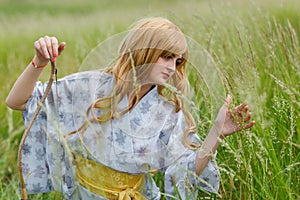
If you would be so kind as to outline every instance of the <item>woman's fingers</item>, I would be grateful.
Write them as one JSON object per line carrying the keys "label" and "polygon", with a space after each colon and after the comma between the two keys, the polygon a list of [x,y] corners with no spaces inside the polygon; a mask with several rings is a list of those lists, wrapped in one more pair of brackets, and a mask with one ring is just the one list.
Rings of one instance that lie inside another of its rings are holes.
{"label": "woman's fingers", "polygon": [[252,113],[249,110],[249,106],[246,104],[242,104],[230,110],[231,115],[237,120],[240,121],[245,121],[243,122],[250,121],[248,120],[252,117]]}
{"label": "woman's fingers", "polygon": [[[252,117],[252,113],[249,110],[249,106],[246,104],[242,104],[231,109],[228,109],[228,108],[230,104],[231,100],[230,96],[228,96],[225,103],[220,110],[218,114],[216,122],[216,126],[222,124],[222,133],[220,133],[224,136],[227,136],[238,131],[250,128],[251,127],[255,124],[255,121],[250,121]],[[224,113],[226,110],[226,116],[224,119]]]}
{"label": "woman's fingers", "polygon": [[36,51],[36,53],[39,57],[43,58],[44,57],[42,49],[41,38],[40,39],[34,42],[34,47]]}
{"label": "woman's fingers", "polygon": [[51,47],[52,47],[50,51],[50,57],[52,58],[52,62],[55,62],[55,60],[58,55],[58,41],[56,37],[52,37],[50,38],[51,40]]}
{"label": "woman's fingers", "polygon": [[252,117],[252,113],[251,112],[247,112],[246,116],[245,114],[244,122],[248,122]]}
{"label": "woman's fingers", "polygon": [[48,60],[50,59],[49,50],[51,47],[51,54],[52,52],[51,42],[49,41],[49,37],[47,36],[44,37],[39,39],[36,46],[36,50],[39,52],[43,59],[47,59]]}
{"label": "woman's fingers", "polygon": [[229,95],[227,95],[226,102],[227,106],[229,106],[231,102],[231,96]]}
{"label": "woman's fingers", "polygon": [[245,111],[244,112],[249,110],[249,109],[248,105],[243,103],[244,104],[241,104],[235,108],[237,111],[241,112]]}
{"label": "woman's fingers", "polygon": [[245,129],[251,128],[256,122],[255,121],[251,121],[250,123],[245,126]]}
{"label": "woman's fingers", "polygon": [[44,39],[46,45],[43,49],[44,54],[47,55],[47,59],[51,59],[49,58],[52,57],[53,53],[53,50],[51,38],[49,36],[45,36]]}
{"label": "woman's fingers", "polygon": [[[245,123],[251,120],[252,116],[252,112],[249,111],[249,106],[245,104],[242,104],[234,108],[229,110],[231,117],[235,123],[236,123],[242,128],[244,127],[249,128],[247,124],[245,127]],[[249,125],[250,125],[250,127],[254,125],[255,124],[251,122]]]}
{"label": "woman's fingers", "polygon": [[58,50],[58,54],[56,55],[60,55],[61,53],[64,49],[66,45],[66,44],[67,43],[63,42],[59,45]]}
{"label": "woman's fingers", "polygon": [[63,50],[66,44],[67,43],[63,42],[59,45],[58,46],[58,41],[56,37],[53,37],[45,36],[43,37],[42,37],[34,43],[34,46],[37,53],[37,57],[38,55],[39,59],[48,60],[48,62],[51,58],[53,62],[54,62],[56,58]]}

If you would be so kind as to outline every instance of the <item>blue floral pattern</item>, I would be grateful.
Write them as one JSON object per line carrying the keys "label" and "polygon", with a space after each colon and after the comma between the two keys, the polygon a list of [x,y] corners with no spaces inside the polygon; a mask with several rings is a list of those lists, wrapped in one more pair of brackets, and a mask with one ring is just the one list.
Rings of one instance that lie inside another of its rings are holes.
{"label": "blue floral pattern", "polygon": [[[151,175],[148,174],[149,170],[158,169],[165,172],[165,194],[174,195],[174,187],[176,187],[182,198],[189,197],[194,198],[195,190],[198,186],[207,191],[216,193],[219,186],[219,174],[214,160],[211,161],[199,178],[195,174],[195,161],[196,151],[187,149],[182,145],[183,134],[187,127],[184,115],[181,110],[176,113],[173,105],[158,95],[156,87],[143,97],[139,103],[130,112],[126,113],[118,118],[102,124],[92,123],[83,135],[76,134],[69,136],[67,140],[67,148],[64,138],[66,134],[79,128],[86,118],[86,110],[97,98],[111,95],[114,79],[111,75],[98,71],[73,74],[55,82],[41,112],[33,126],[24,145],[22,162],[23,172],[26,177],[26,186],[29,193],[40,193],[54,190],[61,191],[67,199],[105,199],[94,194],[76,183],[74,176],[74,166],[69,150],[78,152],[87,157],[115,169],[129,173],[145,173],[147,178],[144,185],[143,194],[149,199],[160,199],[161,195]],[[38,82],[27,104],[23,115],[25,126],[27,126],[35,111],[47,85]],[[126,95],[118,105],[120,109],[128,106],[128,100]],[[194,133],[190,139],[199,143],[200,139]],[[97,114],[102,113],[98,110]]]}

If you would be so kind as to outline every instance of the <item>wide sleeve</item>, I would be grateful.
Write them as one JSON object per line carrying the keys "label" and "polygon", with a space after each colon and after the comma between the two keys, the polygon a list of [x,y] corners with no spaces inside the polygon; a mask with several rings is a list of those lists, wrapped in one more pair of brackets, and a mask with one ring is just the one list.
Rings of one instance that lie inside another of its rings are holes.
{"label": "wide sleeve", "polygon": [[[180,196],[181,199],[197,199],[197,196],[199,189],[207,191],[211,193],[217,193],[219,188],[220,175],[217,166],[215,159],[216,153],[201,174],[200,176],[196,176],[196,169],[195,162],[197,150],[193,150],[185,148],[179,156],[178,160],[177,160],[166,168],[164,180],[165,193],[176,197]],[[170,135],[169,140],[167,145],[170,146],[170,149],[175,149],[174,145],[178,146],[183,145],[178,143],[179,139],[176,133],[182,133],[186,129],[186,125],[184,116],[182,112],[176,113],[175,122]],[[188,140],[198,145],[202,143],[201,142],[197,134],[190,134]],[[180,137],[180,141],[182,141],[182,137]]]}
{"label": "wide sleeve", "polygon": [[[22,153],[22,163],[23,175],[26,185],[27,193],[31,194],[36,193],[48,192],[54,189],[49,174],[48,164],[46,160],[46,143],[47,139],[45,130],[46,126],[47,116],[44,110],[41,110],[38,115],[29,133],[24,145]],[[38,102],[39,102],[45,90],[45,86],[40,82],[38,82],[35,87],[33,92],[26,105],[26,109],[22,112],[25,128],[27,128],[30,121],[34,114],[34,113],[38,106]]]}
{"label": "wide sleeve", "polygon": [[[71,195],[75,189],[75,185],[72,170],[68,157],[70,154],[67,149],[64,137],[67,133],[75,130],[84,119],[84,114],[93,101],[101,95],[107,95],[113,82],[112,76],[98,71],[91,72],[83,72],[71,75],[54,82],[42,108],[30,130],[23,149],[22,159],[23,173],[28,194],[48,192],[54,190],[60,191],[67,196]],[[37,82],[33,92],[26,105],[26,109],[22,113],[25,127],[27,127],[34,114],[45,91],[48,83]]]}

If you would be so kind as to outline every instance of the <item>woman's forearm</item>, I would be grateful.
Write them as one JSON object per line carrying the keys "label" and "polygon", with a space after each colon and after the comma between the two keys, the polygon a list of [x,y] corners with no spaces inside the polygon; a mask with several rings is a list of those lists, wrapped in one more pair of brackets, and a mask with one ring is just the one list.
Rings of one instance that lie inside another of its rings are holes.
{"label": "woman's forearm", "polygon": [[27,101],[31,95],[33,91],[35,85],[43,69],[47,64],[50,60],[51,57],[53,63],[58,56],[59,56],[66,46],[65,42],[58,44],[57,38],[55,37],[44,36],[34,42],[34,46],[36,54],[33,59],[33,63],[30,63],[15,83],[8,96],[6,100],[7,106],[13,109],[18,110],[24,110]]}
{"label": "woman's forearm", "polygon": [[38,69],[33,66],[31,62],[20,76],[15,83],[6,99],[6,103],[9,108],[16,110],[24,110],[27,101],[31,95],[33,91],[35,85],[42,71],[42,69]]}
{"label": "woman's forearm", "polygon": [[213,126],[210,131],[206,138],[203,142],[199,150],[196,155],[196,174],[199,175],[201,174],[204,169],[207,165],[210,160],[215,153],[217,149],[220,144],[220,140],[221,138],[219,137],[220,133],[220,130],[217,129],[216,126]]}
{"label": "woman's forearm", "polygon": [[228,95],[224,104],[220,109],[214,123],[214,125],[210,130],[208,135],[202,144],[199,151],[197,152],[196,159],[196,175],[200,175],[208,163],[220,144],[221,139],[228,136],[233,134],[241,130],[251,128],[255,123],[255,121],[251,121],[252,114],[249,110],[248,105],[242,104],[229,110],[228,107],[231,102],[231,97]]}

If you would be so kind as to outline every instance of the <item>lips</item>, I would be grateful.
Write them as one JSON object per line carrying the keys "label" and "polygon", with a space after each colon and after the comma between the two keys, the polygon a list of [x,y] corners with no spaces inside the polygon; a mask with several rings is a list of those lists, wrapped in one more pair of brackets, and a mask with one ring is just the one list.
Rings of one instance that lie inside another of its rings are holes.
{"label": "lips", "polygon": [[162,72],[163,77],[167,79],[168,78],[171,76],[167,73]]}

